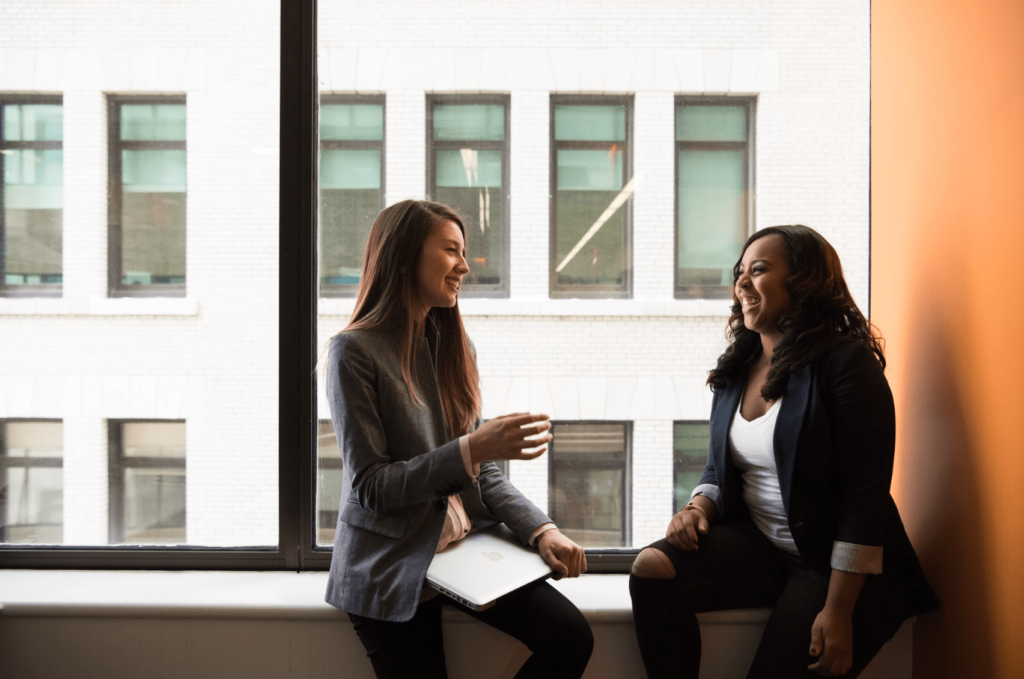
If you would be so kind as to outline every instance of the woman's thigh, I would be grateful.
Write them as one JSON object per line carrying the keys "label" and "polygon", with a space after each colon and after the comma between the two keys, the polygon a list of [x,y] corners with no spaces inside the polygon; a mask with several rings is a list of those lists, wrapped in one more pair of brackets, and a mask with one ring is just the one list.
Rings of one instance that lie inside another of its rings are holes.
{"label": "woman's thigh", "polygon": [[650,580],[634,577],[633,582],[652,590],[652,597],[668,607],[681,607],[693,613],[727,609],[772,606],[783,588],[786,572],[782,554],[771,544],[748,518],[735,521],[713,524],[708,535],[701,537],[697,551],[685,552],[674,547],[665,539],[650,545],[666,554],[677,572],[672,580]]}

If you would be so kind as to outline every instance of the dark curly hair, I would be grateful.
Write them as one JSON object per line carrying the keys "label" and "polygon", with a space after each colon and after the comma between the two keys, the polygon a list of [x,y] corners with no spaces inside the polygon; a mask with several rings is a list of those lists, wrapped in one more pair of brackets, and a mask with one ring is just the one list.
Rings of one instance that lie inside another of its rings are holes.
{"label": "dark curly hair", "polygon": [[739,259],[733,268],[733,303],[726,331],[729,347],[718,359],[716,367],[710,371],[707,383],[715,390],[727,387],[745,378],[753,364],[761,355],[762,347],[759,334],[745,327],[740,303],[734,293],[743,255],[755,240],[776,234],[783,239],[790,274],[786,280],[786,288],[791,298],[793,311],[779,320],[782,335],[774,350],[770,368],[761,396],[767,401],[783,397],[790,374],[813,361],[831,346],[841,341],[858,341],[868,345],[884,368],[886,364],[883,351],[882,339],[856,306],[843,277],[841,264],[835,249],[815,230],[803,225],[784,225],[765,228],[752,235],[745,243]]}

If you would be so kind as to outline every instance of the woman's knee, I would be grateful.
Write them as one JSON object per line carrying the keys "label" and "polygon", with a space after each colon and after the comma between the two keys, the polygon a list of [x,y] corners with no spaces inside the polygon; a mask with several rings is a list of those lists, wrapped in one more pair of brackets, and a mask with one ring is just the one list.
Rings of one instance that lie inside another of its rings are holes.
{"label": "woman's knee", "polygon": [[665,553],[654,547],[647,547],[640,552],[634,561],[631,570],[631,574],[637,577],[648,579],[673,579],[676,575],[675,567]]}

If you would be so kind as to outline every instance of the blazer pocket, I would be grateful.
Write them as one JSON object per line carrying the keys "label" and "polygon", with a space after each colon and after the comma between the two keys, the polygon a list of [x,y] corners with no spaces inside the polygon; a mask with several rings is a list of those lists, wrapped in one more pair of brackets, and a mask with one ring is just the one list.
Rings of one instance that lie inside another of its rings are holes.
{"label": "blazer pocket", "polygon": [[399,539],[404,536],[407,525],[407,519],[394,515],[377,512],[364,508],[355,502],[348,501],[339,518],[346,523],[390,538]]}

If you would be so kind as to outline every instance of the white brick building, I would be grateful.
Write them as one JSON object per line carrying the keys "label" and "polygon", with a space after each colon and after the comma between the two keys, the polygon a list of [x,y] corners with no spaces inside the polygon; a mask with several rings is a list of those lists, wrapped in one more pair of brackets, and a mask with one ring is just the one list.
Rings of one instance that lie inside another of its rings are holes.
{"label": "white brick building", "polygon": [[[677,298],[675,286],[676,190],[676,96],[725,96],[754,99],[750,228],[801,222],[819,229],[840,252],[854,296],[867,307],[869,274],[869,3],[807,0],[719,2],[347,2],[320,0],[320,91],[384,94],[385,203],[426,196],[428,94],[508,94],[509,271],[506,298],[466,298],[459,304],[478,351],[486,417],[517,410],[547,411],[556,421],[629,422],[626,518],[633,546],[661,537],[673,507],[673,422],[707,420],[711,398],[703,380],[723,347],[727,300]],[[63,279],[61,298],[0,297],[0,419],[63,420],[63,540],[67,545],[108,543],[108,421],[184,420],[186,433],[187,543],[201,545],[261,545],[277,543],[277,184],[278,36],[276,1],[67,3],[11,0],[0,6],[0,94],[63,94]],[[552,94],[631,96],[631,164],[637,187],[630,201],[631,281],[626,299],[554,298],[550,292]],[[107,95],[136,93],[185,95],[187,112],[186,293],[184,297],[108,297]],[[535,462],[511,464],[511,479],[544,508],[549,501],[548,455]],[[320,301],[318,347],[346,323],[353,299],[335,296]]]}

